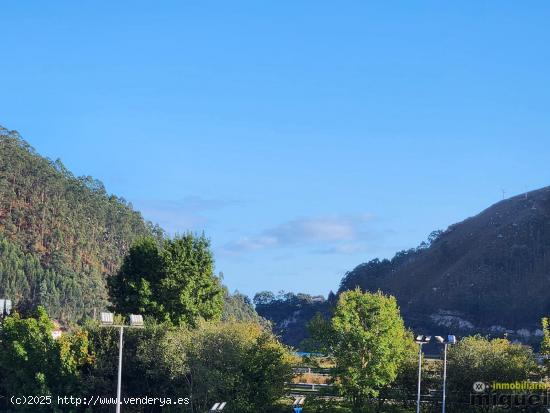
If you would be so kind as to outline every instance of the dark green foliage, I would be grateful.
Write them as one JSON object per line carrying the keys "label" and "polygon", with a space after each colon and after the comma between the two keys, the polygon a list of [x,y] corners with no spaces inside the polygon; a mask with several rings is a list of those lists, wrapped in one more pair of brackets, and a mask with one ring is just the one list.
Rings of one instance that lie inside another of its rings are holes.
{"label": "dark green foliage", "polygon": [[480,336],[471,336],[460,340],[458,344],[449,348],[448,359],[448,374],[449,403],[467,402],[474,382],[492,383],[494,381],[506,383],[529,380],[537,381],[541,380],[541,372],[537,364],[531,348],[518,344],[512,343],[505,339],[495,339],[491,340]]}
{"label": "dark green foliage", "polygon": [[[87,333],[81,330],[76,330],[69,334],[65,334],[56,340],[52,337],[53,325],[43,307],[38,307],[33,315],[26,317],[22,317],[17,313],[4,319],[0,331],[0,390],[3,396],[51,396],[53,405],[57,403],[57,395],[63,396],[69,394],[76,396],[80,394],[82,377],[92,364],[93,358],[90,352]],[[15,406],[20,410],[37,411],[50,411],[50,406],[30,405]]]}
{"label": "dark green foliage", "polygon": [[271,292],[265,291],[256,294],[254,298],[254,302],[256,310],[260,316],[272,322],[274,331],[279,336],[285,344],[300,348],[303,341],[309,337],[308,330],[306,326],[309,321],[318,313],[324,314],[322,316],[328,317],[330,313],[330,302],[326,300],[321,296],[313,296],[306,294],[298,294],[281,292],[276,296]]}
{"label": "dark green foliage", "polygon": [[166,240],[161,254],[163,265],[163,277],[160,283],[160,296],[169,320],[177,324],[194,325],[199,318],[208,320],[221,318],[223,303],[223,292],[220,281],[214,274],[214,261],[209,240],[204,236],[197,237],[190,233],[172,240]]}
{"label": "dark green foliage", "polygon": [[[470,335],[477,333],[501,338],[505,331],[510,339],[537,346],[540,340],[535,331],[540,329],[540,319],[550,312],[550,295],[545,294],[550,268],[550,186],[501,201],[475,216],[450,226],[444,231],[434,231],[418,247],[399,252],[391,259],[375,259],[359,265],[343,277],[338,294],[358,287],[363,291],[382,291],[397,297],[405,323],[417,333]],[[276,328],[285,327],[282,337],[285,342],[295,344],[309,320],[296,307],[262,294],[256,310],[264,317],[273,321]],[[326,317],[328,313],[318,308],[313,313],[319,311]]]}
{"label": "dark green foliage", "polygon": [[138,240],[130,249],[119,272],[108,280],[115,311],[122,314],[135,313],[153,317],[158,321],[167,321],[177,324],[194,325],[199,318],[207,320],[221,318],[223,302],[223,291],[220,281],[213,273],[214,262],[209,241],[205,236],[198,237],[190,233],[183,236],[165,240],[159,248],[155,239],[145,238]]}
{"label": "dark green foliage", "polygon": [[74,177],[59,160],[53,161],[39,156],[17,133],[0,127],[0,295],[12,298],[17,305],[30,308],[40,304],[45,306],[55,319],[74,320],[103,309],[108,301],[104,278],[117,270],[124,255],[133,241],[140,236],[162,237],[161,231],[145,221],[124,199],[108,194],[102,183],[89,177]]}
{"label": "dark green foliage", "polygon": [[223,322],[232,320],[241,321],[260,321],[261,318],[256,311],[249,297],[237,291],[232,294],[224,287],[224,303],[222,317]]}
{"label": "dark green foliage", "polygon": [[428,241],[413,249],[398,254],[391,260],[374,260],[358,266],[343,278],[339,292],[359,287],[364,291],[375,291],[379,289],[395,296],[399,301],[404,318],[408,325],[418,331],[431,332],[443,332],[452,331],[456,334],[468,335],[476,332],[501,335],[506,330],[530,330],[531,336],[520,334],[509,334],[510,338],[537,345],[538,338],[532,333],[539,328],[540,319],[550,311],[550,296],[544,293],[550,271],[550,186],[498,202],[475,216],[429,235]]}
{"label": "dark green foliage", "polygon": [[158,369],[168,372],[173,389],[192,398],[192,412],[205,412],[215,401],[228,401],[227,412],[250,413],[257,411],[265,411],[284,394],[284,385],[292,376],[291,364],[293,359],[288,349],[279,343],[272,334],[256,322],[231,322],[221,323],[200,323],[194,331],[180,328],[169,330],[165,337],[155,349]]}
{"label": "dark green foliage", "polygon": [[163,317],[165,308],[159,303],[161,282],[163,275],[163,266],[160,248],[156,240],[146,236],[137,240],[131,247],[118,273],[107,280],[115,311],[120,314],[140,314],[152,316],[158,319]]}
{"label": "dark green foliage", "polygon": [[[156,324],[149,321],[145,329],[124,329],[122,391],[123,397],[142,397],[147,394],[156,397],[187,397],[174,391],[173,385],[170,381],[168,373],[160,362],[158,350],[166,334],[173,327],[165,324]],[[95,321],[91,320],[84,327],[88,334],[90,345],[96,358],[87,375],[81,381],[81,387],[86,394],[110,398],[116,395],[118,365],[119,337],[119,329],[102,327]],[[151,406],[125,406],[123,411],[130,412],[157,411]],[[113,406],[94,406],[94,412],[114,412]]]}
{"label": "dark green foliage", "polygon": [[[189,397],[192,403],[183,410],[200,413],[205,412],[215,402],[228,401],[227,412],[251,413],[259,410],[264,411],[284,394],[284,383],[292,377],[292,357],[288,349],[277,341],[271,332],[256,322],[209,322],[199,321],[194,329],[167,323],[158,324],[148,323],[145,329],[129,329],[125,331],[123,363],[122,392],[125,397],[138,397],[151,394],[157,397]],[[118,331],[89,323],[86,327],[96,359],[89,376],[82,384],[89,394],[112,396],[116,388],[118,343]],[[146,406],[126,406],[124,410],[139,412],[148,411]],[[173,412],[183,411],[181,407],[165,407],[162,411]],[[113,408],[94,408],[94,411],[109,412]]]}

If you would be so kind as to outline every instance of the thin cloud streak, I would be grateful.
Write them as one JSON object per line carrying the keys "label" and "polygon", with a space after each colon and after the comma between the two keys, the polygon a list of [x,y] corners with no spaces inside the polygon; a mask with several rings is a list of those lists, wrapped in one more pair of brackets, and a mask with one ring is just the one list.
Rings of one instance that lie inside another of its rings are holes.
{"label": "thin cloud streak", "polygon": [[324,246],[313,252],[323,254],[333,253],[342,254],[358,253],[366,247],[360,241],[370,237],[364,226],[373,219],[371,214],[359,214],[357,215],[349,215],[307,218],[295,219],[265,230],[256,235],[241,238],[228,243],[222,248],[222,252],[229,254],[236,254],[289,246]]}
{"label": "thin cloud streak", "polygon": [[323,255],[342,254],[350,255],[353,254],[363,253],[368,251],[369,247],[363,243],[345,243],[347,244],[342,244],[323,249],[315,250],[311,253]]}
{"label": "thin cloud streak", "polygon": [[145,218],[157,223],[171,234],[182,233],[190,231],[204,230],[210,220],[204,214],[208,212],[222,209],[240,203],[234,200],[212,199],[208,199],[197,196],[187,196],[179,200],[139,200],[134,203],[142,213]]}

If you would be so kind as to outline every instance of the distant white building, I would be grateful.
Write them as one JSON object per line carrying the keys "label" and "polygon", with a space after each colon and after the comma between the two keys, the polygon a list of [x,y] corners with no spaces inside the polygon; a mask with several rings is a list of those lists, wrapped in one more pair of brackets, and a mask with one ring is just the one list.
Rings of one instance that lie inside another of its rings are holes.
{"label": "distant white building", "polygon": [[51,334],[52,334],[52,338],[55,340],[59,338],[65,331],[65,330],[61,325],[60,323],[53,319],[54,329]]}

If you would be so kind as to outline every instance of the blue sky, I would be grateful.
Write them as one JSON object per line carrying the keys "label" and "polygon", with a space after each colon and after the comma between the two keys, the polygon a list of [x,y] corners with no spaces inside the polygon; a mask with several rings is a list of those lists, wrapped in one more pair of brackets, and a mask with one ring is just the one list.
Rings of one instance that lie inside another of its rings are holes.
{"label": "blue sky", "polygon": [[42,155],[61,159],[74,173],[91,175],[103,181],[108,190],[126,198],[149,219],[159,223],[170,232],[204,231],[212,240],[218,270],[224,272],[226,285],[251,295],[258,290],[286,290],[325,294],[336,289],[344,272],[373,257],[391,257],[396,251],[418,245],[430,232],[467,218],[506,196],[549,185],[550,89],[549,2],[481,1],[441,2],[335,2],[313,1],[241,2],[119,1],[69,2],[9,1],[2,4],[0,125],[19,131]]}

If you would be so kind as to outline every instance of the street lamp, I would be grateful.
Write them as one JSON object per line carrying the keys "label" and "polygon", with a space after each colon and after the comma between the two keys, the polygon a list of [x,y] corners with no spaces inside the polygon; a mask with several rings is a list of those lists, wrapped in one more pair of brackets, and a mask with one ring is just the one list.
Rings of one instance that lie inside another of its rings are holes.
{"label": "street lamp", "polygon": [[448,335],[446,340],[440,336],[435,337],[438,342],[444,345],[444,360],[443,381],[443,385],[442,408],[442,413],[445,413],[446,405],[446,387],[447,365],[447,347],[449,344],[453,345],[457,343],[456,336],[452,335]]}
{"label": "street lamp", "polygon": [[209,411],[210,413],[215,412],[222,412],[225,407],[227,403],[226,402],[222,402],[220,403],[215,403]]}
{"label": "street lamp", "polygon": [[117,392],[117,398],[116,413],[120,413],[121,399],[121,386],[122,364],[123,336],[124,328],[143,328],[144,326],[143,317],[140,315],[130,314],[130,325],[126,325],[122,322],[119,326],[114,324],[114,314],[107,312],[101,312],[100,316],[101,320],[101,326],[106,327],[119,328],[119,352],[118,369]]}
{"label": "street lamp", "polygon": [[420,413],[420,407],[421,385],[421,377],[422,355],[422,346],[425,344],[429,343],[431,340],[431,336],[428,336],[420,335],[415,338],[415,342],[420,345],[419,346],[419,356],[418,373],[418,377],[417,400],[417,408],[415,412]]}
{"label": "street lamp", "polygon": [[303,409],[303,405],[305,401],[305,397],[299,396],[297,397],[296,397],[292,406],[294,413],[301,413]]}

